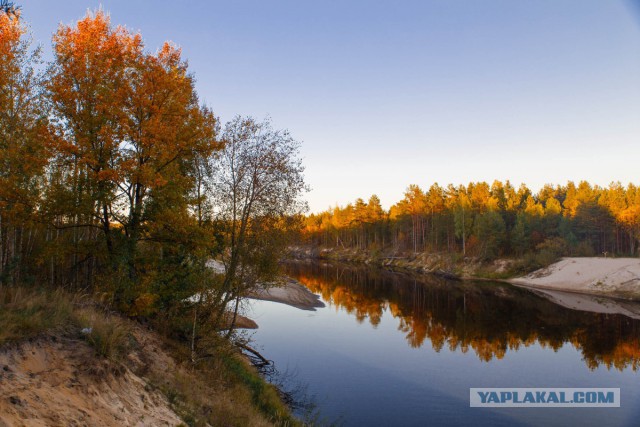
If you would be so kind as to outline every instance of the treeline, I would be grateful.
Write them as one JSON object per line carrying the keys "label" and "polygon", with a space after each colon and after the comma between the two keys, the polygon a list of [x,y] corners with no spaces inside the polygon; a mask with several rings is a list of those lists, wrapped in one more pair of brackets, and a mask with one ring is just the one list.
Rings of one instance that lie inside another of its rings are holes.
{"label": "treeline", "polygon": [[[0,286],[57,286],[95,292],[127,314],[141,316],[183,315],[192,321],[186,329],[193,344],[205,323],[220,326],[237,307],[248,287],[274,276],[286,230],[295,225],[289,218],[303,207],[298,197],[304,188],[297,144],[286,131],[273,130],[269,122],[239,117],[223,126],[209,108],[200,104],[191,75],[178,47],[166,42],[156,53],[147,52],[140,35],[112,24],[104,12],[90,13],[73,25],[61,25],[53,36],[53,62],[43,65],[38,49],[31,49],[25,23],[15,9],[0,10]],[[225,264],[224,275],[215,275],[206,265],[212,257]],[[200,292],[200,298],[187,300]]]}
{"label": "treeline", "polygon": [[536,194],[524,185],[516,189],[508,182],[495,181],[491,186],[485,182],[443,187],[435,183],[426,191],[415,185],[410,185],[401,200],[386,211],[381,207],[379,198],[374,195],[366,202],[361,198],[350,204],[306,217],[304,236],[305,242],[318,246],[367,250],[385,250],[397,253],[418,252],[443,252],[474,256],[489,260],[500,257],[525,256],[537,258],[531,261],[541,265],[560,256],[626,255],[637,256],[640,236],[640,189],[631,183],[626,187],[614,182],[607,189],[582,181],[576,186],[572,181],[563,186],[546,185]]}

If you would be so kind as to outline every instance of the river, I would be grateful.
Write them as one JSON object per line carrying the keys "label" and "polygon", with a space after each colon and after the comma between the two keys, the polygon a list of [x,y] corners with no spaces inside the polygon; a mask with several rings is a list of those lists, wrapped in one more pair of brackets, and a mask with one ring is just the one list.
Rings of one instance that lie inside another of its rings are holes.
{"label": "river", "polygon": [[[286,264],[286,273],[320,296],[326,307],[309,312],[274,302],[253,301],[248,313],[260,326],[252,335],[254,345],[274,362],[286,387],[305,384],[307,397],[313,398],[320,420],[350,426],[486,425],[491,426],[542,425],[574,426],[640,426],[640,321],[620,314],[601,314],[564,308],[529,290],[502,283],[455,281],[432,277],[417,277],[374,269],[318,263],[295,262]],[[621,407],[615,408],[471,408],[468,404],[470,387],[605,387],[621,389]]]}

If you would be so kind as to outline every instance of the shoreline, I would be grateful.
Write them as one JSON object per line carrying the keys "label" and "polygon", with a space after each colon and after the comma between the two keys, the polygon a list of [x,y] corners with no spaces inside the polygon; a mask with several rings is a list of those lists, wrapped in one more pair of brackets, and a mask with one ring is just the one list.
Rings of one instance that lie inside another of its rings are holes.
{"label": "shoreline", "polygon": [[[298,257],[290,260],[294,262],[341,262],[346,264],[381,268],[397,273],[414,274],[422,276],[435,276],[453,280],[483,282],[500,282],[527,289],[562,306],[577,310],[605,313],[619,313],[635,318],[640,318],[640,311],[632,305],[640,302],[640,258],[563,258],[555,263],[524,276],[514,277],[477,277],[470,274],[452,276],[447,270],[429,270],[414,263],[408,263],[401,267],[394,265],[382,265],[370,262],[360,262],[347,259],[340,259],[313,257],[304,258]],[[264,287],[249,294],[247,298],[274,302],[283,304],[303,310],[314,311],[325,306],[320,297],[295,280],[287,277],[281,286],[276,285]],[[248,322],[240,328],[254,329],[259,327],[253,320],[243,317]],[[493,263],[504,266],[505,260],[499,260]]]}
{"label": "shoreline", "polygon": [[389,258],[374,257],[353,251],[317,250],[294,248],[291,260],[340,262],[352,265],[373,266],[396,272],[442,277],[453,280],[493,282],[501,282],[524,288],[566,292],[574,294],[588,295],[613,299],[621,301],[640,301],[640,258],[565,257],[550,265],[523,276],[519,276],[511,269],[518,263],[518,259],[500,259],[484,264],[471,258],[467,258],[455,264],[443,254],[417,254],[413,257]]}
{"label": "shoreline", "polygon": [[494,281],[502,282],[518,287],[534,291],[553,291],[576,295],[587,296],[602,298],[623,302],[635,302],[640,303],[640,294],[636,297],[627,297],[614,294],[600,293],[570,289],[559,287],[545,286],[535,285],[518,281],[515,279],[495,279]]}
{"label": "shoreline", "polygon": [[258,300],[268,301],[285,304],[302,310],[311,311],[316,311],[317,308],[324,308],[325,304],[320,299],[320,297],[312,292],[299,282],[286,276],[282,285],[267,285],[253,291],[247,295],[247,298]]}
{"label": "shoreline", "polygon": [[513,277],[517,274],[514,270],[518,263],[519,259],[503,258],[484,263],[476,257],[463,257],[452,254],[423,252],[412,253],[401,256],[383,256],[383,254],[351,249],[291,247],[289,253],[289,260],[310,260],[347,263],[353,265],[372,266],[395,272],[413,273],[423,275],[432,275],[454,280],[478,280],[499,281]]}
{"label": "shoreline", "polygon": [[623,301],[640,301],[640,258],[616,258],[580,257],[572,258],[566,257],[545,268],[537,270],[527,275],[507,280],[510,284],[532,288],[583,294],[616,299]]}

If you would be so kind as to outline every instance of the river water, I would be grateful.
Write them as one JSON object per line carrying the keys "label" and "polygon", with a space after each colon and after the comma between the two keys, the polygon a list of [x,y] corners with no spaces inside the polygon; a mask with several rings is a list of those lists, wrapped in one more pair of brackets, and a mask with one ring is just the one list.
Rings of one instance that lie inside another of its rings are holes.
{"label": "river water", "polygon": [[[307,311],[272,302],[252,301],[249,314],[259,323],[259,329],[253,333],[254,346],[275,362],[285,389],[306,384],[306,396],[314,401],[319,420],[349,426],[419,426],[430,425],[513,426],[517,425],[600,426],[640,426],[640,321],[620,314],[602,314],[565,308],[529,290],[501,283],[451,281],[443,279],[418,277],[372,269],[327,264],[298,262],[286,264],[286,272],[320,296],[327,307]],[[604,387],[621,389],[621,408],[469,408],[470,387]]]}

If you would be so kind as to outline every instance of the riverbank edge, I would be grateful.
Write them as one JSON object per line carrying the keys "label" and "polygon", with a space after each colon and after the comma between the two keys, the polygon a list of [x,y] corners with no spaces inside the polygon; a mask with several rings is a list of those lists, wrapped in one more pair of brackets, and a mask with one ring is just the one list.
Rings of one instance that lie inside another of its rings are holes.
{"label": "riverbank edge", "polygon": [[[0,366],[4,369],[0,386],[0,404],[0,425],[19,425],[18,420],[59,424],[86,422],[93,425],[125,425],[143,418],[157,425],[209,425],[212,416],[225,425],[301,425],[285,402],[283,391],[265,379],[242,352],[230,344],[219,343],[211,357],[194,367],[190,362],[188,348],[161,329],[106,309],[87,298],[60,290],[34,289],[26,287],[0,288],[1,331],[0,336]],[[72,384],[61,388],[59,384]]]}
{"label": "riverbank edge", "polygon": [[[592,290],[578,289],[574,287],[557,285],[551,286],[539,285],[526,279],[530,276],[542,271],[553,270],[553,266],[566,258],[561,258],[557,262],[533,272],[524,270],[522,259],[499,259],[485,263],[475,257],[462,257],[457,254],[419,253],[413,254],[406,254],[396,257],[383,256],[379,254],[348,249],[299,247],[289,247],[289,259],[294,260],[309,260],[337,262],[353,265],[373,266],[391,271],[429,276],[441,277],[454,280],[496,282],[500,282],[525,288],[551,290],[606,298],[623,301],[640,302],[640,288],[635,292],[626,292],[622,293],[612,290],[599,292]],[[592,260],[599,260],[595,256]]]}
{"label": "riverbank edge", "polygon": [[640,301],[640,258],[565,257],[546,267],[521,277],[512,278],[507,281],[513,285],[529,287],[536,289],[576,293],[609,298],[625,301]]}
{"label": "riverbank edge", "polygon": [[464,257],[458,254],[431,253],[425,252],[397,254],[397,256],[390,256],[377,252],[348,249],[324,248],[315,248],[303,246],[289,247],[288,260],[310,260],[340,262],[348,264],[374,266],[391,271],[425,275],[431,275],[456,280],[493,281],[505,281],[516,277],[524,272],[521,267],[522,262],[518,259],[503,258],[488,262],[484,262],[475,257]]}
{"label": "riverbank edge", "polygon": [[498,281],[519,287],[534,290],[540,290],[555,291],[579,295],[584,295],[593,297],[604,298],[617,301],[626,302],[636,302],[640,303],[640,292],[636,295],[624,295],[613,293],[605,293],[581,291],[563,287],[543,286],[532,284],[528,282],[522,281],[518,278],[514,278],[512,279],[503,279]]}

